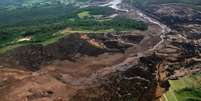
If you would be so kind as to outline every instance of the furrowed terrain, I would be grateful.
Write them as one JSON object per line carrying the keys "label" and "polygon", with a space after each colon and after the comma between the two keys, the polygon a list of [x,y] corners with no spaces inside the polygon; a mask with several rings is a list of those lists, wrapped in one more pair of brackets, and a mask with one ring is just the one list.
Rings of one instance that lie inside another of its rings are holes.
{"label": "furrowed terrain", "polygon": [[28,1],[20,0],[20,2],[14,3],[10,0],[0,2],[1,7],[0,16],[1,23],[0,28],[0,101],[199,101],[201,98],[201,83],[200,79],[201,63],[201,36],[201,13],[199,8],[200,2],[198,1],[191,2],[187,0],[178,0],[177,2],[170,0],[163,2],[158,2],[158,0],[147,0],[143,1],[137,0],[102,0],[98,1],[94,0],[66,0],[41,0],[43,1],[33,0]]}
{"label": "furrowed terrain", "polygon": [[166,66],[163,70],[165,75],[165,79],[170,79],[170,86],[168,93],[164,95],[161,100],[168,101],[199,101],[201,92],[200,91],[200,86],[201,88],[200,81],[200,40],[199,36],[200,30],[200,14],[201,16],[200,7],[200,1],[181,0],[175,1],[171,0],[163,1],[152,0],[147,0],[144,2],[137,1],[129,1],[132,3],[138,8],[144,11],[145,13],[170,27],[172,31],[164,35],[164,42],[155,52],[158,56],[163,57]]}

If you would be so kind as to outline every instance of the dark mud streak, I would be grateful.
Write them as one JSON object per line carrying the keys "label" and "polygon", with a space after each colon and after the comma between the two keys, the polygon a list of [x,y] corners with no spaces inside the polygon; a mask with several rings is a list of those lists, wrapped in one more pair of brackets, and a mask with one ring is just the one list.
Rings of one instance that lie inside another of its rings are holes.
{"label": "dark mud streak", "polygon": [[157,84],[158,80],[156,79],[156,75],[157,65],[161,63],[161,59],[155,55],[150,55],[152,56],[144,57],[140,58],[139,62],[138,64],[134,64],[132,67],[125,71],[124,72],[118,71],[115,73],[110,74],[105,76],[104,78],[100,79],[101,84],[96,87],[81,90],[69,101],[80,101],[80,99],[83,101],[128,101],[132,99],[132,100],[137,101],[151,101],[155,99],[155,91]]}

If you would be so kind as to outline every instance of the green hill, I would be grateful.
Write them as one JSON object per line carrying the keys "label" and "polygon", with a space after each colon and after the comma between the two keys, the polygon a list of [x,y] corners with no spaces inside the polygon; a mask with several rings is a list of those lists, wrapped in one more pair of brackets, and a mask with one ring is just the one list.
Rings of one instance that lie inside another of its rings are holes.
{"label": "green hill", "polygon": [[74,3],[81,3],[89,1],[90,0],[1,0],[0,3],[1,7],[12,9],[14,8],[25,7],[35,7],[47,5],[55,5],[59,4],[66,5]]}

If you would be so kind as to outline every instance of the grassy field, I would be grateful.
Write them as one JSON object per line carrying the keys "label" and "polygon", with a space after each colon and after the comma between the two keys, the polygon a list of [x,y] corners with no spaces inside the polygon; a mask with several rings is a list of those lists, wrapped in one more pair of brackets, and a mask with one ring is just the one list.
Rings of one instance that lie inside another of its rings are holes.
{"label": "grassy field", "polygon": [[164,93],[163,100],[164,101],[201,101],[201,73],[196,73],[198,74],[195,74],[188,76],[182,78],[178,80],[171,80],[169,81],[171,86],[169,90],[165,95]]}
{"label": "grassy field", "polygon": [[88,11],[84,11],[82,12],[81,12],[78,14],[79,18],[83,19],[87,17],[91,17],[90,13]]}
{"label": "grassy field", "polygon": [[[107,17],[115,13],[115,10],[108,7],[89,7],[80,9],[70,6],[65,7],[51,6],[52,7],[47,6],[47,7],[38,8],[34,9],[30,8],[31,9],[19,9],[8,12],[6,11],[0,11],[0,53],[3,53],[19,46],[30,44],[34,44],[38,43],[46,45],[52,43],[69,34],[70,33],[81,32],[79,33],[89,32],[93,33],[108,32],[122,31],[139,30],[146,30],[148,26],[144,22],[126,18],[119,17],[113,18],[109,18]],[[20,41],[28,38],[32,38],[30,40]],[[69,28],[71,30],[65,30]]]}

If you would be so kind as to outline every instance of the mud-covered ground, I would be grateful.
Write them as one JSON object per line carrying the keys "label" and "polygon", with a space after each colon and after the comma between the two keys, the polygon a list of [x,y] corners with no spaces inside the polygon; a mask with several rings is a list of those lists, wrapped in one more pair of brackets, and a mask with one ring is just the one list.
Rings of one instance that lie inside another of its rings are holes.
{"label": "mud-covered ground", "polygon": [[[55,43],[46,46],[38,45],[23,46],[9,52],[8,52],[1,57],[2,62],[1,65],[1,86],[0,99],[6,101],[46,101],[91,101],[95,100],[104,101],[102,100],[111,101],[118,101],[133,99],[145,100],[154,99],[155,88],[157,84],[156,73],[156,65],[161,62],[159,57],[152,56],[145,58],[146,51],[153,48],[160,40],[161,42],[160,35],[161,30],[158,25],[150,24],[149,30],[145,31],[120,32],[108,33],[100,33],[94,36],[93,33],[74,33],[62,39]],[[142,96],[148,96],[145,98]]]}
{"label": "mud-covered ground", "polygon": [[[81,34],[75,33],[66,37],[55,43],[47,46],[37,45],[23,46],[9,52],[2,57],[1,72],[2,83],[0,96],[1,100],[10,101],[30,100],[39,101],[63,101],[70,100],[74,101],[107,100],[119,100],[119,101],[133,98],[147,100],[140,96],[149,96],[149,98],[153,98],[155,90],[156,82],[155,66],[161,59],[157,59],[156,63],[152,61],[139,57],[143,57],[146,50],[150,49],[160,41],[159,35],[150,34],[150,31],[143,32],[141,31],[132,31],[134,32],[110,33],[102,33],[98,36],[89,36],[94,33],[86,34]],[[137,82],[132,88],[128,87]],[[155,65],[150,67],[148,63]],[[156,58],[154,55],[149,58]],[[152,27],[149,28],[153,31]],[[142,45],[147,47],[141,47]]]}
{"label": "mud-covered ground", "polygon": [[[73,33],[55,43],[46,46],[36,45],[23,46],[8,52],[0,57],[0,101],[127,101],[131,100],[138,101],[151,101],[161,97],[164,92],[167,91],[170,85],[167,80],[172,79],[176,79],[189,73],[200,71],[200,54],[201,50],[200,39],[200,28],[199,17],[200,13],[184,6],[174,5],[154,5],[148,10],[141,10],[146,14],[150,14],[146,17],[143,13],[139,13],[138,9],[133,8],[127,12],[120,10],[121,16],[127,16],[134,19],[138,19],[146,21],[149,25],[149,29],[146,31],[139,31],[104,33],[93,35],[95,33]],[[186,11],[185,14],[181,15],[182,10]],[[180,20],[187,22],[185,23],[179,23]],[[167,25],[171,28],[170,33],[169,31]],[[174,19],[175,17],[180,19],[178,21]],[[157,20],[163,22],[158,24]],[[197,18],[195,22],[193,16]],[[172,12],[169,11],[171,6]],[[162,23],[167,24],[165,27]],[[169,17],[173,20],[169,21]],[[187,13],[189,16],[185,17]]]}

